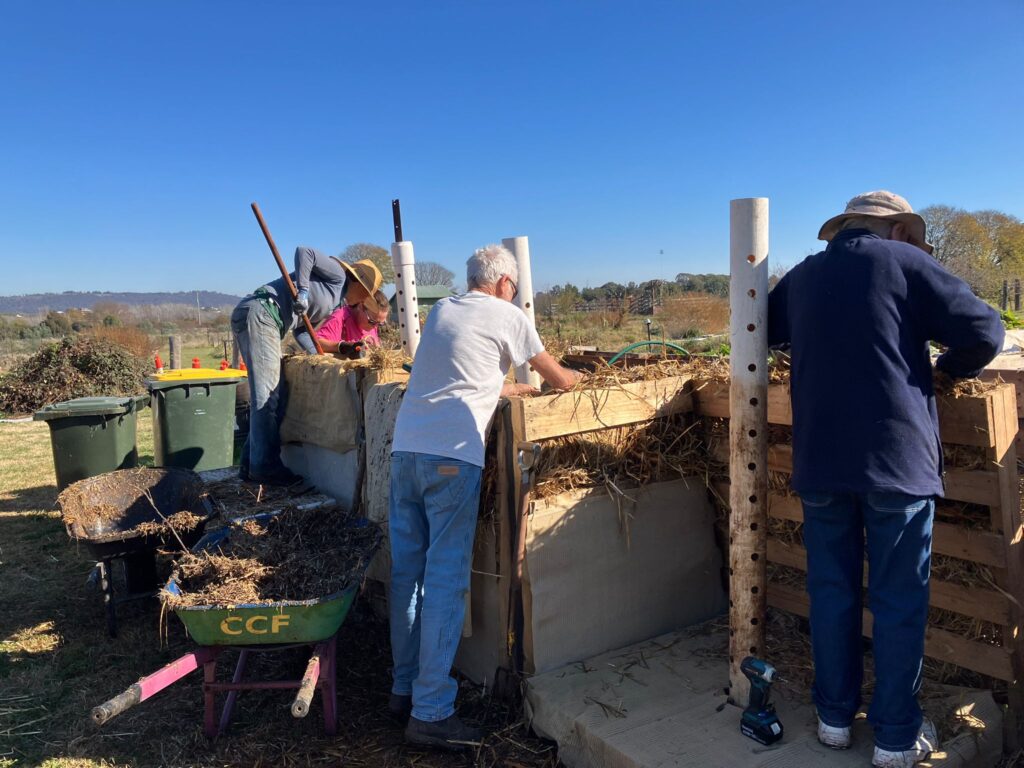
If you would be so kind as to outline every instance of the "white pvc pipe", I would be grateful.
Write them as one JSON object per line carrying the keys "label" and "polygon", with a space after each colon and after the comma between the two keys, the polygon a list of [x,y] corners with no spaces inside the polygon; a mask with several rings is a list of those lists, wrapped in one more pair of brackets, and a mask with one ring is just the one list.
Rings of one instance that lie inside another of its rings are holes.
{"label": "white pvc pipe", "polygon": [[746,705],[749,695],[749,682],[739,669],[744,656],[764,656],[767,566],[767,387],[768,213],[768,198],[732,199],[730,206],[730,543],[730,696],[735,703]]}
{"label": "white pvc pipe", "polygon": [[420,327],[415,277],[415,262],[413,245],[409,240],[392,244],[391,249],[392,260],[394,269],[397,295],[398,319],[403,351],[411,358],[415,357],[420,338]]}
{"label": "white pvc pipe", "polygon": [[[509,238],[504,238],[501,244],[512,253],[516,260],[518,268],[518,293],[514,302],[527,316],[531,325],[535,326],[534,294],[532,284],[532,275],[530,259],[528,237],[524,236]],[[529,364],[526,363],[516,368],[515,377],[517,382],[527,383],[539,389],[542,380],[539,375]]]}

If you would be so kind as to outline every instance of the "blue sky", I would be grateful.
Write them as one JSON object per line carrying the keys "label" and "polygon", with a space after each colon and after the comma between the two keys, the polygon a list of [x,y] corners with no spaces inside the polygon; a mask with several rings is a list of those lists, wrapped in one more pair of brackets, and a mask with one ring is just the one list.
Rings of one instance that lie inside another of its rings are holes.
{"label": "blue sky", "polygon": [[71,290],[220,290],[243,295],[276,271],[248,206],[257,200],[286,259],[300,243],[337,253],[354,241],[391,242],[390,199],[401,197],[406,237],[415,243],[417,259],[440,261],[460,275],[474,247],[505,237],[529,234],[537,288],[568,281],[582,286],[728,269],[728,200],[763,195],[771,199],[771,259],[790,265],[817,249],[816,228],[858,192],[884,187],[904,195],[917,207],[941,203],[973,209],[996,208],[1024,218],[1024,1],[839,3],[557,2],[152,2],[106,1],[6,3],[0,12],[0,294]]}

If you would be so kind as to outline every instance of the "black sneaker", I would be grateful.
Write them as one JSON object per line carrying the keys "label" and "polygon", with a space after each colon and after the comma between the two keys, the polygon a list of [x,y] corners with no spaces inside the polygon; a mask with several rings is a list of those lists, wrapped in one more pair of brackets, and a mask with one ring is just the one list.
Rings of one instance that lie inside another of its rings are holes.
{"label": "black sneaker", "polygon": [[454,714],[443,720],[435,722],[425,722],[411,716],[405,731],[405,738],[408,743],[421,746],[437,747],[451,751],[459,751],[477,747],[481,744],[483,735],[480,730],[466,725]]}
{"label": "black sneaker", "polygon": [[285,487],[302,484],[304,480],[302,477],[293,473],[284,466],[267,474],[257,474],[250,472],[249,477],[250,481],[264,485]]}
{"label": "black sneaker", "polygon": [[395,720],[402,724],[406,724],[411,714],[412,706],[412,699],[411,695],[403,695],[391,693],[389,697],[388,706],[389,715]]}

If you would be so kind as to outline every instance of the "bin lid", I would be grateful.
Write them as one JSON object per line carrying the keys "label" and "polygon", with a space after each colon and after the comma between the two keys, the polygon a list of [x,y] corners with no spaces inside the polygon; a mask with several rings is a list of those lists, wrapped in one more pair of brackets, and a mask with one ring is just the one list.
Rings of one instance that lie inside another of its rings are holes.
{"label": "bin lid", "polygon": [[163,389],[178,386],[194,384],[224,384],[235,383],[247,376],[247,372],[235,369],[228,369],[222,370],[210,368],[187,368],[168,371],[150,376],[145,383],[150,390]]}
{"label": "bin lid", "polygon": [[37,421],[41,420],[46,421],[58,418],[103,415],[117,415],[130,412],[149,403],[149,395],[121,396],[84,397],[48,405],[35,412],[33,418]]}

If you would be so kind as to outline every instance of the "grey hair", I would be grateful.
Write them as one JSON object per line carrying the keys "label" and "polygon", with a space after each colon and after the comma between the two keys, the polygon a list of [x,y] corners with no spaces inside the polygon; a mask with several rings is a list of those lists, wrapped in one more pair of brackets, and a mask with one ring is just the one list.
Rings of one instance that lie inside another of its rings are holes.
{"label": "grey hair", "polygon": [[495,244],[490,244],[482,248],[476,250],[467,262],[467,284],[470,289],[496,284],[503,275],[508,276],[514,283],[518,283],[518,267],[515,258],[509,250],[503,246]]}
{"label": "grey hair", "polygon": [[850,229],[865,229],[884,239],[890,238],[892,228],[895,222],[885,220],[881,218],[869,216],[850,216],[840,221],[838,227],[837,232]]}

